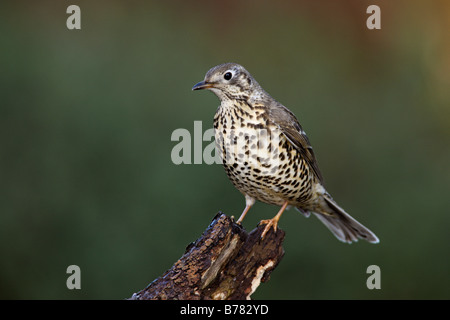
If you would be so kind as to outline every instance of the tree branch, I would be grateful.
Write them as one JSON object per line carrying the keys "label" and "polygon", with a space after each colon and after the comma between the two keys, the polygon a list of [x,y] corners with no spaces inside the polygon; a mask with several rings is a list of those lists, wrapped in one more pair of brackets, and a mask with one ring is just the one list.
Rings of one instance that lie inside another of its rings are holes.
{"label": "tree branch", "polygon": [[184,254],[175,264],[160,277],[151,282],[146,288],[134,294],[130,299],[135,300],[165,300],[169,299],[192,300],[239,300],[248,299],[262,282],[268,281],[270,273],[274,270],[284,255],[282,244],[285,234],[280,228],[275,233],[272,227],[262,240],[261,235],[264,229],[264,225],[259,226],[248,233],[231,218],[219,212],[199,239],[188,245]]}

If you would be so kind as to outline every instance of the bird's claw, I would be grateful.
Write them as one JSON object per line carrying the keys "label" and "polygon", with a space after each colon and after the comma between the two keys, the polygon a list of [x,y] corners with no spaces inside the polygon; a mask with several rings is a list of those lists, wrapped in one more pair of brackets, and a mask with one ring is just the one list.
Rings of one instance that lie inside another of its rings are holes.
{"label": "bird's claw", "polygon": [[272,226],[273,229],[275,233],[276,231],[278,226],[278,220],[276,219],[269,219],[265,220],[261,220],[259,224],[259,225],[266,224],[266,225],[261,235],[261,239],[263,239],[268,231],[269,231]]}

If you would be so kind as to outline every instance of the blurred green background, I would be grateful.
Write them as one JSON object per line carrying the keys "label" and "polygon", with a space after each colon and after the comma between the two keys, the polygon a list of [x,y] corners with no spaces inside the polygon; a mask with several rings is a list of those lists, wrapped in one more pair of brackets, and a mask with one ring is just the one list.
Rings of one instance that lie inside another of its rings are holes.
{"label": "blurred green background", "polygon": [[[279,226],[286,231],[284,260],[252,297],[256,299],[450,299],[450,202],[449,198],[450,162],[450,3],[446,1],[277,1],[75,1],[3,1],[0,8],[0,299],[126,299],[162,274],[183,254],[186,246],[199,237],[219,210],[238,217],[244,207],[244,198],[230,183],[220,165],[174,165],[171,160],[173,130],[186,127],[193,135],[194,120],[203,121],[203,131],[212,127],[212,118],[220,101],[211,93],[191,92],[191,87],[202,79],[210,67],[229,61],[243,64],[273,97],[295,112],[313,144],[328,189],[341,206],[376,233],[382,242],[376,246],[364,242],[348,245],[340,242],[315,218],[305,219],[293,209],[284,215]],[[243,223],[249,231],[261,220],[272,217],[279,208],[257,203]],[[381,6],[381,30],[366,29],[366,8],[373,3]],[[81,7],[81,30],[66,29],[66,8],[72,3]],[[81,267],[81,290],[66,289],[66,268],[73,263]],[[366,289],[366,268],[373,264],[381,267],[381,290]]]}

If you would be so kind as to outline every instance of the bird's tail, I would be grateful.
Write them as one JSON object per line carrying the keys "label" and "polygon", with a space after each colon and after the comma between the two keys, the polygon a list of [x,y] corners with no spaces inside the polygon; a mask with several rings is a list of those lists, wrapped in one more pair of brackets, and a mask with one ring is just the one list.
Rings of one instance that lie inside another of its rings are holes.
{"label": "bird's tail", "polygon": [[331,210],[331,214],[314,213],[320,221],[322,221],[337,238],[341,241],[349,243],[363,239],[371,243],[378,243],[379,241],[376,235],[357,221],[347,213],[327,194],[323,197]]}

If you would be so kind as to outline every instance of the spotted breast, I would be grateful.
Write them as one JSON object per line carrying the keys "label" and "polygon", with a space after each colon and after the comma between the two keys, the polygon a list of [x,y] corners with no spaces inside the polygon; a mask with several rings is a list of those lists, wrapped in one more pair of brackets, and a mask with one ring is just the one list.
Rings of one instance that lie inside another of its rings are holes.
{"label": "spotted breast", "polygon": [[243,194],[269,204],[282,205],[287,199],[290,205],[308,207],[313,200],[312,186],[317,179],[308,167],[307,163],[290,143],[282,131],[274,124],[270,120],[264,106],[250,103],[243,100],[221,104],[214,117],[215,137],[217,148],[227,175],[236,188]]}

